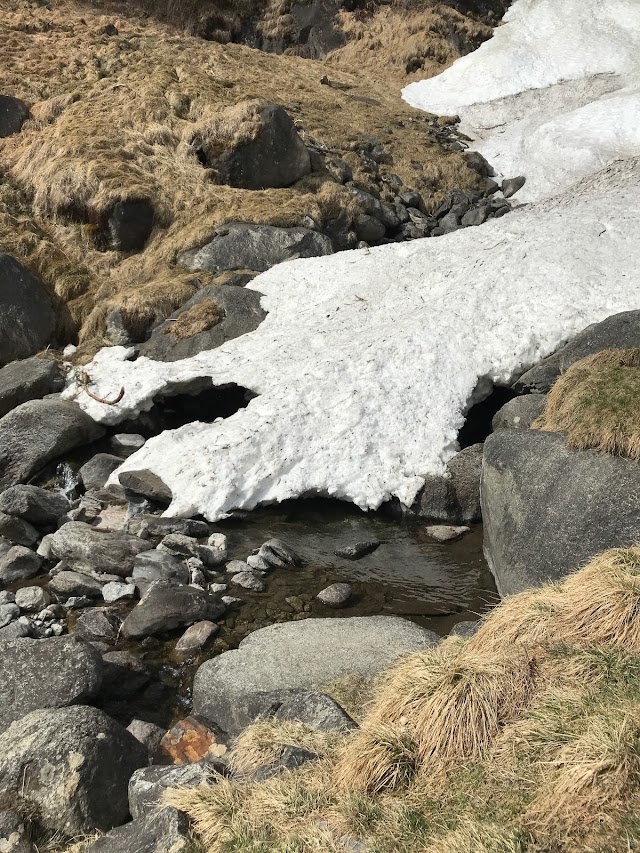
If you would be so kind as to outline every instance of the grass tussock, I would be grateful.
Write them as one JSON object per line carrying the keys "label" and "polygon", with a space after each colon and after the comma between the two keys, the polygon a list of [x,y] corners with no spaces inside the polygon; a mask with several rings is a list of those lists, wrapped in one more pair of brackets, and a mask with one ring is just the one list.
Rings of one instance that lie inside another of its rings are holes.
{"label": "grass tussock", "polygon": [[[450,638],[434,650],[407,656],[379,678],[374,699],[356,732],[318,746],[319,759],[264,783],[226,780],[210,787],[171,793],[171,802],[191,815],[197,835],[208,851],[270,851],[345,850],[355,838],[375,853],[592,853],[626,853],[640,848],[640,649],[638,645],[640,594],[640,547],[608,551],[563,582],[508,598],[486,617],[480,631],[471,639]],[[275,759],[281,746],[299,736],[304,746],[309,730],[289,730],[274,722],[247,730],[238,743],[240,767],[252,768]]]}
{"label": "grass tussock", "polygon": [[210,329],[217,325],[225,316],[224,310],[211,299],[206,299],[182,312],[176,320],[170,323],[165,332],[176,340],[182,340],[187,339]]}
{"label": "grass tussock", "polygon": [[591,449],[636,460],[640,458],[640,408],[637,403],[640,398],[640,349],[608,349],[587,357],[573,364],[557,381],[550,392],[544,413],[532,426],[536,429],[566,433],[568,446],[577,449]]}

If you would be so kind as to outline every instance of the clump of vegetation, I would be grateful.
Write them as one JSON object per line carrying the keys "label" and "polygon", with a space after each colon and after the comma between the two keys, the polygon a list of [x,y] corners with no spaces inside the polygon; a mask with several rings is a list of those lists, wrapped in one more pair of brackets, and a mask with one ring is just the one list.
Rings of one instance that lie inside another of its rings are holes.
{"label": "clump of vegetation", "polygon": [[567,446],[577,449],[592,449],[637,460],[640,454],[640,349],[608,349],[587,357],[575,363],[559,378],[550,392],[544,413],[533,425],[537,430],[566,432]]}
{"label": "clump of vegetation", "polygon": [[170,323],[166,330],[175,340],[182,340],[187,339],[210,329],[219,323],[225,316],[224,310],[211,299],[205,299],[180,314],[176,320]]}
{"label": "clump of vegetation", "polygon": [[305,746],[320,755],[317,760],[263,782],[221,780],[211,786],[171,792],[168,800],[190,815],[197,836],[207,851],[341,851],[356,839],[376,853],[525,853],[626,853],[640,846],[640,547],[607,551],[564,581],[508,598],[487,616],[471,639],[449,638],[433,650],[405,657],[380,678],[375,699],[355,733],[332,737],[291,724],[261,723],[244,732],[237,744],[239,766],[249,770],[276,760],[284,743]]}

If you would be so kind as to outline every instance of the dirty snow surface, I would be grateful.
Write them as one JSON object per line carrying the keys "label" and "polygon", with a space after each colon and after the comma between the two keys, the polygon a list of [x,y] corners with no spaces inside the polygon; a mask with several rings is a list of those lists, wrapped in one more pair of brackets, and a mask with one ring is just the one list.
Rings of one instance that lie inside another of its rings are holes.
{"label": "dirty snow surface", "polygon": [[[579,192],[518,210],[507,217],[441,237],[281,264],[249,284],[264,294],[263,305],[270,314],[256,331],[190,359],[171,363],[127,359],[131,351],[116,347],[102,350],[88,368],[93,393],[108,398],[123,384],[126,394],[116,406],[101,405],[80,389],[77,401],[97,420],[113,424],[150,407],[155,396],[183,390],[192,380],[209,376],[213,385],[236,383],[259,394],[244,410],[212,424],[194,423],[156,437],[126,461],[121,470],[151,469],[167,483],[175,497],[168,514],[189,515],[200,513],[214,521],[232,510],[309,494],[333,495],[373,509],[394,495],[410,505],[427,474],[439,474],[456,449],[456,437],[466,406],[487,392],[489,382],[504,383],[589,324],[640,304],[640,277],[634,274],[640,254],[640,166],[634,161],[609,170]],[[67,397],[79,391],[70,386]]]}
{"label": "dirty snow surface", "polygon": [[526,175],[527,183],[517,198],[528,202],[553,194],[620,158],[640,155],[640,0],[516,0],[491,39],[436,78],[408,85],[402,94],[411,105],[436,113],[461,115],[463,128],[474,140],[473,147],[481,151],[502,176]]}

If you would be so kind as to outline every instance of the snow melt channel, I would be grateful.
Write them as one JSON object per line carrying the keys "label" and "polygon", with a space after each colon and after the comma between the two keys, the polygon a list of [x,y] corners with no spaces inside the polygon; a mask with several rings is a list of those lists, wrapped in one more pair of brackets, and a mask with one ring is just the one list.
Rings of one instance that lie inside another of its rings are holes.
{"label": "snow melt channel", "polygon": [[150,469],[164,480],[175,497],[167,514],[188,515],[199,513],[214,521],[232,510],[314,493],[344,498],[364,508],[375,508],[394,495],[411,505],[427,474],[440,474],[456,449],[456,436],[480,378],[503,384],[589,324],[640,305],[640,277],[633,274],[640,256],[640,169],[635,162],[611,170],[583,192],[516,211],[507,217],[441,237],[281,264],[248,285],[264,294],[263,304],[269,315],[256,331],[190,359],[172,363],[127,360],[132,353],[122,348],[104,348],[87,368],[93,393],[106,397],[123,384],[126,394],[116,406],[101,405],[76,386],[65,391],[99,422],[116,423],[150,407],[155,396],[206,375],[216,386],[234,382],[260,395],[231,417],[211,424],[193,423],[152,439],[122,466],[121,470]]}

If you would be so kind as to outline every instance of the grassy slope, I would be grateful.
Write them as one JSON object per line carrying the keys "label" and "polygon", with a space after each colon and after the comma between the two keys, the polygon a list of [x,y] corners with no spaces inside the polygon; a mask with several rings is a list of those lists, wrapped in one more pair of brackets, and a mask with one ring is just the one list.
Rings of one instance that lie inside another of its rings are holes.
{"label": "grassy slope", "polygon": [[[105,15],[93,5],[63,0],[47,5],[29,0],[5,0],[0,7],[0,89],[26,100],[34,116],[19,135],[0,141],[0,244],[40,274],[57,296],[61,340],[100,341],[108,309],[123,306],[142,326],[176,308],[193,294],[188,275],[174,266],[176,252],[206,241],[216,226],[232,219],[283,225],[301,224],[308,215],[321,225],[349,201],[345,190],[325,176],[312,175],[291,189],[256,192],[216,185],[199,163],[190,143],[195,133],[206,132],[220,117],[221,111],[249,98],[264,98],[284,104],[307,139],[319,142],[357,163],[351,148],[363,132],[383,137],[391,159],[387,167],[436,205],[446,188],[472,186],[475,179],[459,154],[448,152],[432,137],[422,115],[402,104],[397,81],[340,63],[339,71],[293,56],[274,56],[239,46],[206,42],[150,18],[127,13]],[[97,250],[93,238],[95,228],[115,198],[141,196],[151,198],[158,212],[157,225],[144,252],[131,256]],[[326,70],[349,89],[336,89],[319,83]],[[108,37],[102,28],[115,22],[119,34]]]}

